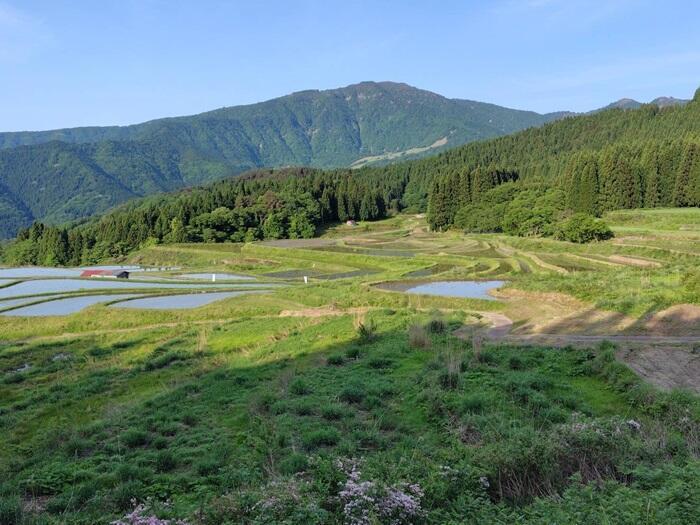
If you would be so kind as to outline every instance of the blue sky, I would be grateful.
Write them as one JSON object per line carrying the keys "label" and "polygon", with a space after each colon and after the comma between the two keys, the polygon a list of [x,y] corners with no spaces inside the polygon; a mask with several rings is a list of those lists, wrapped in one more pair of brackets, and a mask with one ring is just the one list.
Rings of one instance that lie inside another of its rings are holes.
{"label": "blue sky", "polygon": [[373,0],[225,1],[129,0],[0,0],[0,131],[29,130],[86,125],[127,124],[165,116],[190,114],[225,106],[252,103],[304,89],[333,88],[365,80],[402,81],[450,97],[472,99],[543,112],[558,110],[586,111],[626,96],[646,101],[660,95],[690,98],[700,83],[700,2],[625,0],[591,1],[572,0],[422,1]]}

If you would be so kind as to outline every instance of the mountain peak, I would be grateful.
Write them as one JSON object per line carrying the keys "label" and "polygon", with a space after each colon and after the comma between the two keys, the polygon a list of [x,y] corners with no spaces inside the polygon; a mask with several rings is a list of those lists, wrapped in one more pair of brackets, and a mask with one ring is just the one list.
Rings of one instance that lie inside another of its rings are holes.
{"label": "mountain peak", "polygon": [[640,102],[630,98],[622,98],[608,105],[605,109],[611,109],[615,108],[620,109],[635,109],[643,105]]}
{"label": "mountain peak", "polygon": [[661,108],[675,106],[679,105],[683,105],[689,102],[689,100],[683,99],[679,99],[674,97],[670,97],[662,96],[663,97],[658,97],[651,101],[651,105],[652,104],[656,105]]}

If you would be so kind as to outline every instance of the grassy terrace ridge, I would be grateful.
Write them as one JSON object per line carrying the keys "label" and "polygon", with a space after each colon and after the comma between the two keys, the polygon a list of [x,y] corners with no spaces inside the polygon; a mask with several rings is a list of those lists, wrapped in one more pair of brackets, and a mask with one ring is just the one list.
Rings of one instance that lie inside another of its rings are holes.
{"label": "grassy terrace ridge", "polygon": [[[149,504],[144,514],[196,524],[494,523],[687,524],[697,517],[700,500],[700,382],[694,374],[700,342],[700,209],[611,211],[605,218],[617,235],[611,240],[586,245],[492,234],[430,233],[422,216],[400,215],[381,221],[329,228],[320,239],[239,244],[164,244],[141,249],[121,263],[181,267],[180,272],[232,272],[258,277],[255,286],[271,282],[287,283],[264,294],[234,297],[192,310],[126,310],[97,305],[67,317],[0,317],[0,524],[106,524],[134,510],[132,499]],[[375,285],[389,281],[506,280],[495,301],[417,295],[381,290]],[[486,325],[499,315],[512,321],[508,335],[496,337]],[[573,344],[580,335],[617,336],[616,343]],[[572,337],[571,344],[552,345],[538,342],[544,336]],[[669,336],[682,336],[683,344],[664,344]]]}

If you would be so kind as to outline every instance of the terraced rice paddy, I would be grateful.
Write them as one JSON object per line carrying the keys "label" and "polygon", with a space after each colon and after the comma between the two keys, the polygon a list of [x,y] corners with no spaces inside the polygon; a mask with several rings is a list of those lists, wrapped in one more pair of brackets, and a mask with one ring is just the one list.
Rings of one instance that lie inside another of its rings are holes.
{"label": "terraced rice paddy", "polygon": [[[698,505],[700,406],[693,391],[699,392],[700,304],[699,245],[700,210],[687,210],[681,219],[674,211],[629,219],[623,212],[609,219],[618,236],[610,241],[583,246],[543,239],[428,232],[421,217],[402,215],[381,222],[331,229],[320,239],[244,244],[154,245],[115,263],[174,268],[119,282],[37,270],[42,275],[13,277],[0,293],[0,370],[0,514],[23,524],[96,523],[113,521],[133,510],[132,498],[158,502],[153,512],[164,518],[186,518],[193,523],[340,523],[344,512],[338,495],[354,468],[382,494],[417,486],[428,523],[460,522],[454,516],[472,516],[477,523],[520,523],[579,522],[585,507],[588,523],[682,523]],[[22,313],[88,302],[82,310],[37,318]],[[469,297],[451,297],[458,281],[481,287]],[[447,294],[399,293],[419,285],[447,288]],[[211,273],[248,278],[223,280],[209,281]]]}

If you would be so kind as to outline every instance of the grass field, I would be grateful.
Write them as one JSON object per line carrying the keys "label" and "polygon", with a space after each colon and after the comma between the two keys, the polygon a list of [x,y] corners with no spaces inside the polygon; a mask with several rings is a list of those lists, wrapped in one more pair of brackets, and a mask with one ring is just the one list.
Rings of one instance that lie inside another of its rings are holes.
{"label": "grass field", "polygon": [[[428,232],[420,216],[398,216],[385,221],[328,229],[320,239],[239,245],[173,245],[148,247],[124,262],[179,267],[189,271],[241,272],[285,285],[267,294],[236,297],[188,311],[139,311],[96,306],[66,317],[0,319],[0,524],[110,523],[143,502],[142,515],[206,524],[232,523],[690,523],[700,507],[700,400],[683,390],[657,390],[615,359],[615,349],[607,342],[585,349],[526,346],[483,338],[479,329],[489,312],[509,316],[515,335],[541,332],[662,335],[682,332],[691,342],[700,335],[692,320],[700,303],[697,257],[700,252],[700,210],[633,211],[609,214],[614,240],[583,246],[549,240]],[[377,289],[376,283],[412,280],[501,279],[509,282],[494,301],[411,295]]]}

